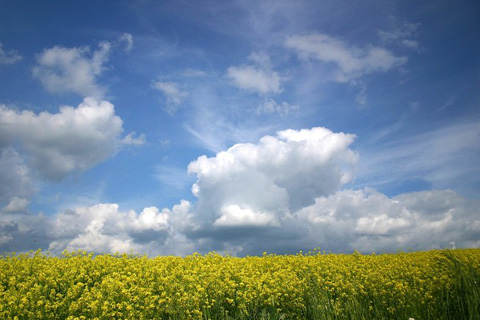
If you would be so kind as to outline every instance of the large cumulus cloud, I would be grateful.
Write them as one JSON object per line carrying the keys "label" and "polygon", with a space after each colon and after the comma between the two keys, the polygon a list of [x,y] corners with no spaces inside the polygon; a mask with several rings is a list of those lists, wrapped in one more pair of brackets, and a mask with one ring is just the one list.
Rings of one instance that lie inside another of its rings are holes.
{"label": "large cumulus cloud", "polygon": [[[58,113],[43,112],[36,114],[31,111],[20,111],[4,106],[0,106],[0,147],[14,146],[18,141],[23,149],[28,153],[32,167],[43,176],[52,180],[58,180],[75,171],[83,171],[106,159],[114,153],[122,143],[123,121],[115,113],[114,106],[107,101],[98,101],[92,98],[85,98],[83,102],[76,107],[66,106],[61,107]],[[127,142],[136,141],[130,136]]]}
{"label": "large cumulus cloud", "polygon": [[0,214],[23,213],[28,212],[29,203],[32,196],[36,193],[39,179],[54,182],[58,182],[69,175],[87,170],[110,157],[126,145],[138,145],[145,142],[144,134],[136,138],[133,132],[123,137],[123,123],[120,117],[115,114],[114,106],[107,101],[98,101],[92,98],[86,98],[77,107],[63,106],[57,113],[43,112],[37,114],[27,110],[19,111],[15,108],[0,104]]}
{"label": "large cumulus cloud", "polygon": [[212,158],[202,156],[188,166],[189,172],[197,175],[197,181],[191,189],[198,200],[196,207],[197,213],[195,217],[200,225],[213,223],[215,227],[244,226],[274,226],[297,210],[313,203],[316,197],[333,193],[350,180],[351,174],[349,168],[356,162],[357,154],[348,148],[354,139],[353,135],[332,132],[324,128],[314,128],[310,130],[289,130],[278,132],[277,136],[266,136],[260,139],[259,144],[238,144]]}
{"label": "large cumulus cloud", "polygon": [[[479,200],[468,199],[451,190],[433,190],[408,193],[390,197],[371,188],[349,189],[347,184],[352,178],[357,155],[351,147],[355,135],[333,132],[324,128],[279,131],[275,136],[265,136],[256,143],[238,144],[209,158],[204,155],[189,164],[188,171],[197,178],[192,190],[197,199],[194,204],[183,200],[171,209],[146,207],[139,213],[122,209],[114,203],[75,208],[47,217],[5,212],[0,225],[0,248],[14,248],[22,240],[23,247],[34,246],[37,238],[42,239],[42,245],[54,252],[79,249],[100,252],[138,252],[152,255],[163,254],[185,255],[193,252],[224,251],[239,255],[260,254],[265,251],[280,253],[293,253],[318,247],[332,252],[373,251],[420,250],[451,247],[480,247],[480,220],[478,216]],[[24,202],[18,199],[10,206],[20,208]]]}
{"label": "large cumulus cloud", "polygon": [[168,215],[165,213],[160,213],[157,208],[153,207],[145,208],[142,212],[138,214],[133,211],[125,212],[119,211],[119,206],[116,204],[101,204],[90,207],[84,207],[76,208],[75,210],[57,214],[52,230],[52,234],[56,240],[50,244],[49,248],[55,251],[65,248],[71,250],[94,250],[102,252],[118,252],[139,251],[141,243],[155,240],[161,244],[170,231]]}
{"label": "large cumulus cloud", "polygon": [[436,248],[448,248],[456,245],[463,247],[479,247],[480,229],[468,227],[479,223],[477,212],[480,205],[479,201],[473,200],[468,200],[451,190],[437,190],[409,193],[390,198],[383,194],[372,189],[343,190],[327,197],[317,198],[315,204],[297,212],[297,218],[307,227],[305,232],[307,243],[318,245],[333,251],[346,251],[360,250],[365,252],[378,251],[407,250],[422,250]]}
{"label": "large cumulus cloud", "polygon": [[9,201],[15,197],[25,198],[30,196],[33,191],[33,185],[28,167],[15,149],[11,147],[6,147],[2,148],[1,141],[0,139],[0,202],[4,202]]}
{"label": "large cumulus cloud", "polygon": [[24,251],[41,247],[57,254],[66,249],[71,251],[80,250],[94,251],[98,253],[133,252],[147,253],[151,255],[164,254],[187,254],[194,249],[192,244],[174,230],[172,222],[178,225],[190,208],[190,204],[184,201],[170,209],[159,210],[155,207],[146,207],[139,213],[132,210],[127,211],[121,210],[119,205],[114,203],[99,204],[88,207],[78,207],[74,209],[58,213],[51,217],[42,214],[36,215],[27,213],[13,214],[4,213],[0,217],[0,247],[4,251]]}
{"label": "large cumulus cloud", "polygon": [[219,250],[230,250],[239,254],[257,254],[263,251],[271,251],[283,253],[320,247],[334,251],[390,251],[400,249],[424,249],[456,246],[471,247],[479,246],[479,220],[476,214],[480,205],[478,201],[464,198],[452,190],[436,190],[404,194],[393,198],[369,188],[355,190],[342,188],[352,179],[358,154],[350,148],[356,136],[349,134],[335,133],[325,128],[279,131],[276,136],[262,137],[257,144],[239,144],[210,158],[202,156],[190,164],[188,170],[196,175],[197,180],[191,189],[197,198],[181,231],[193,241],[200,251]]}

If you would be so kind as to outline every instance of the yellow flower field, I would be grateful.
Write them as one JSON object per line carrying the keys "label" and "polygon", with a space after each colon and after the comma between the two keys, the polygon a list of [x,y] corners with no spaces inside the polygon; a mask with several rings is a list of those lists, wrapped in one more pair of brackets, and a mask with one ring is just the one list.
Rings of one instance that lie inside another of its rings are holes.
{"label": "yellow flower field", "polygon": [[64,253],[61,258],[39,252],[18,255],[10,254],[0,257],[0,319],[406,319],[480,319],[480,249],[460,249],[397,254],[365,255],[357,253],[347,255],[312,253],[285,256],[265,254],[261,257],[238,258],[211,253],[206,255],[193,254],[184,258],[171,256],[150,258],[136,255],[95,255],[84,252]]}

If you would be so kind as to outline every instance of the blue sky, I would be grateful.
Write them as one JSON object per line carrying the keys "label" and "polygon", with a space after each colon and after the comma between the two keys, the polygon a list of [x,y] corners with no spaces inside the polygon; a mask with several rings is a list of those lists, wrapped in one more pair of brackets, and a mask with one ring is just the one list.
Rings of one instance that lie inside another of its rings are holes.
{"label": "blue sky", "polygon": [[51,251],[76,250],[184,255],[194,252],[227,251],[233,254],[293,253],[318,247],[335,252],[417,250],[451,247],[480,247],[480,43],[477,34],[480,29],[480,4],[474,1],[368,1],[344,3],[323,1],[0,1],[0,251],[22,251],[40,248]]}

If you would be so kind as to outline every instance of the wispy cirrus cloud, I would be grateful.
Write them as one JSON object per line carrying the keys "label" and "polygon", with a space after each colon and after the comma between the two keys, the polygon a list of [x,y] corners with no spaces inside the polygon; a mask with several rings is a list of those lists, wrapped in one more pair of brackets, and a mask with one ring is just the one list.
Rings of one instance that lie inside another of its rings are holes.
{"label": "wispy cirrus cloud", "polygon": [[2,43],[0,43],[0,65],[3,64],[7,65],[16,63],[17,62],[23,59],[22,58],[22,57],[17,51],[13,50],[5,50]]}
{"label": "wispy cirrus cloud", "polygon": [[165,99],[165,105],[164,110],[171,115],[175,113],[184,99],[188,97],[189,93],[186,91],[181,89],[179,84],[174,82],[157,81],[152,84],[152,88],[159,90],[164,95]]}
{"label": "wispy cirrus cloud", "polygon": [[[430,182],[435,188],[442,188],[455,185],[460,190],[468,191],[469,187],[478,184],[478,175],[480,168],[477,161],[480,157],[480,123],[476,121],[465,121],[455,123],[415,135],[411,135],[401,139],[391,139],[385,142],[379,142],[374,140],[372,145],[365,147],[364,154],[359,164],[359,175],[358,180],[369,185],[378,187],[387,184],[403,182],[414,179],[419,179]],[[392,129],[397,131],[402,129],[397,125]]]}
{"label": "wispy cirrus cloud", "polygon": [[420,23],[413,23],[404,21],[402,25],[390,31],[384,31],[382,30],[377,33],[383,41],[388,42],[395,42],[405,47],[413,49],[418,49],[419,43],[417,39],[416,40],[416,35],[420,26]]}
{"label": "wispy cirrus cloud", "polygon": [[123,43],[125,46],[124,45],[124,50],[129,53],[132,49],[134,44],[134,42],[132,34],[128,33],[124,33],[119,37],[118,41],[119,43]]}
{"label": "wispy cirrus cloud", "polygon": [[293,104],[293,105],[286,102],[285,101],[280,103],[277,102],[273,99],[269,99],[259,105],[254,111],[258,114],[276,114],[282,116],[286,116],[297,113],[300,109],[301,108],[297,105]]}
{"label": "wispy cirrus cloud", "polygon": [[348,82],[352,82],[368,74],[387,71],[405,64],[409,59],[404,56],[396,56],[390,51],[384,48],[370,45],[363,48],[351,46],[342,40],[335,38],[325,34],[313,33],[310,34],[289,36],[285,42],[286,47],[294,50],[300,59],[309,60],[314,60],[335,65],[332,80],[343,83]]}

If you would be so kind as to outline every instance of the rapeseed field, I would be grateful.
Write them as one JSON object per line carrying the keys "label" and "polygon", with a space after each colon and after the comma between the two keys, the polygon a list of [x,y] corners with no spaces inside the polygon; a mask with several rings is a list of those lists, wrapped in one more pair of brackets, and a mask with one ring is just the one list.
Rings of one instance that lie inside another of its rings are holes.
{"label": "rapeseed field", "polygon": [[61,258],[37,251],[24,254],[6,254],[0,257],[0,319],[387,319],[453,319],[480,319],[480,249],[462,249],[458,250],[439,250],[424,252],[371,255],[353,254],[323,254],[318,251],[294,255],[268,255],[240,258],[212,253],[205,255],[195,254],[183,258],[171,256],[150,258],[138,255],[96,255],[84,252],[64,252]]}

